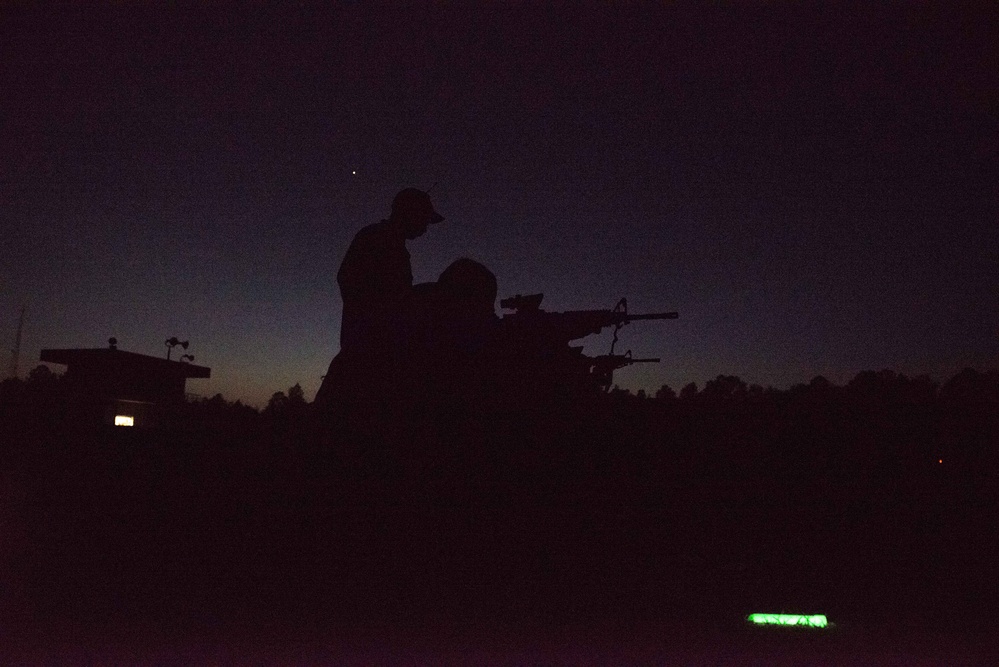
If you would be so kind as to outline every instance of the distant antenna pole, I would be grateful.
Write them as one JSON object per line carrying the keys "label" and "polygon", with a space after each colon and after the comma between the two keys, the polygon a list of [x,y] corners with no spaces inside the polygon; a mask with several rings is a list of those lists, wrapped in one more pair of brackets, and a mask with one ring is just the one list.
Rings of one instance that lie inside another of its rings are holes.
{"label": "distant antenna pole", "polygon": [[15,343],[12,352],[10,371],[10,376],[14,378],[19,378],[19,358],[23,327],[24,317],[26,308],[23,304],[20,313],[19,322],[15,339]]}

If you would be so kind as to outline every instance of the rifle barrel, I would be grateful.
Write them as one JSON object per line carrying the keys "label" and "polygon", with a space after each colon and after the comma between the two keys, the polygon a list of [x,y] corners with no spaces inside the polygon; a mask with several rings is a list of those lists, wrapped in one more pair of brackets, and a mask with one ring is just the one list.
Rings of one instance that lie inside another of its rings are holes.
{"label": "rifle barrel", "polygon": [[625,319],[629,321],[647,320],[678,319],[678,312],[673,311],[671,312],[644,314],[626,314]]}
{"label": "rifle barrel", "polygon": [[612,355],[603,355],[591,358],[595,361],[599,362],[603,361],[622,362],[626,364],[637,363],[658,363],[662,360],[659,358],[635,358],[625,355]]}

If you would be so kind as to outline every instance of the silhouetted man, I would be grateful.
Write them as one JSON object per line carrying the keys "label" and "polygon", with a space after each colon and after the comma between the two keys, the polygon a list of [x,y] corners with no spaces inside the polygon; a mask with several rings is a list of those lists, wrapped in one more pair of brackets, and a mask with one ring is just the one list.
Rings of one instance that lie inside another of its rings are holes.
{"label": "silhouetted man", "polygon": [[460,358],[476,353],[495,336],[498,319],[495,313],[495,302],[497,294],[497,281],[495,276],[486,266],[467,258],[460,258],[448,266],[438,278],[431,296],[429,312],[434,321],[429,326],[431,342],[439,349],[442,356],[448,357],[445,362],[457,363]]}
{"label": "silhouetted man", "polygon": [[416,239],[425,233],[429,225],[442,221],[443,217],[435,211],[428,195],[423,191],[413,188],[407,188],[398,193],[393,200],[390,218],[361,229],[354,238],[340,267],[337,278],[343,302],[343,313],[341,329],[341,348],[347,350],[357,345],[368,347],[396,341],[406,326],[412,304],[413,282],[409,253],[405,241]]}
{"label": "silhouetted man", "polygon": [[447,394],[463,390],[470,381],[486,382],[482,366],[487,362],[486,353],[490,351],[498,331],[499,318],[495,315],[495,302],[497,294],[497,281],[495,275],[482,264],[467,258],[461,258],[449,265],[425,295],[421,295],[420,302],[424,312],[425,324],[422,330],[426,336],[427,363],[424,369],[431,392]]}
{"label": "silhouetted man", "polygon": [[405,188],[394,197],[389,218],[361,229],[351,243],[337,275],[343,306],[341,329],[341,352],[331,365],[316,402],[325,403],[333,400],[331,392],[343,388],[336,386],[348,383],[363,392],[365,383],[370,381],[379,392],[393,373],[398,374],[414,351],[420,331],[416,323],[418,314],[409,253],[405,242],[423,236],[430,224],[441,222],[445,218],[436,212],[427,193],[415,188]]}

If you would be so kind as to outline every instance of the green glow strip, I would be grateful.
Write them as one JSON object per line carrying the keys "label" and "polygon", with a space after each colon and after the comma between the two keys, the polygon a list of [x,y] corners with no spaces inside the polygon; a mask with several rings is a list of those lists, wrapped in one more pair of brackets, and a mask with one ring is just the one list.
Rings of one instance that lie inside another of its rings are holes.
{"label": "green glow strip", "polygon": [[758,613],[748,615],[747,619],[749,622],[762,625],[802,626],[816,628],[824,628],[828,626],[828,621],[825,615],[772,614]]}

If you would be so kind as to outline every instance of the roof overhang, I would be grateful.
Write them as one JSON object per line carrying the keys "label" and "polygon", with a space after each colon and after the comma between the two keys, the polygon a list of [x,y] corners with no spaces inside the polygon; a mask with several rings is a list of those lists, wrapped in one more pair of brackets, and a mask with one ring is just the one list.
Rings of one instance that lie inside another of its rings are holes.
{"label": "roof overhang", "polygon": [[163,377],[188,378],[209,378],[211,369],[207,367],[109,348],[98,348],[94,349],[43,349],[39,358],[43,362],[65,365],[70,368],[102,368],[110,371],[126,369],[146,374]]}

